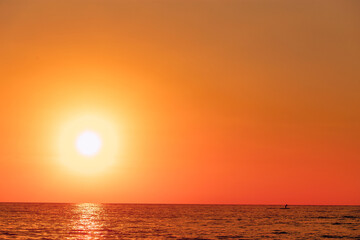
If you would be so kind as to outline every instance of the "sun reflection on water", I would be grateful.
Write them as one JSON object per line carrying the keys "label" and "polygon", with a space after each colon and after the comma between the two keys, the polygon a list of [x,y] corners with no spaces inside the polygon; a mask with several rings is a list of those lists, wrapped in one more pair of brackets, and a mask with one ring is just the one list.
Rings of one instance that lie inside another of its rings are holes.
{"label": "sun reflection on water", "polygon": [[104,230],[103,217],[104,212],[103,208],[101,204],[87,203],[80,204],[76,204],[73,209],[73,216],[71,225],[72,233],[76,235],[76,239],[100,239],[103,235]]}

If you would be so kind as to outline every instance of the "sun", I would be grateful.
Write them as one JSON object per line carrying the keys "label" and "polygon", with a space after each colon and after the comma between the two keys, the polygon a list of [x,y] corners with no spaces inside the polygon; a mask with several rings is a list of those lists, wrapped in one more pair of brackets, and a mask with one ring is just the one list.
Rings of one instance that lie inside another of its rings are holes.
{"label": "sun", "polygon": [[99,135],[95,132],[88,130],[86,130],[79,135],[76,140],[76,148],[78,152],[82,155],[90,157],[95,155],[98,154],[101,149],[102,145],[102,141]]}
{"label": "sun", "polygon": [[120,147],[117,126],[107,119],[102,117],[90,115],[78,117],[64,123],[60,129],[60,133],[58,145],[59,153],[59,162],[70,170],[82,174],[94,174],[103,172],[118,161],[118,154]]}

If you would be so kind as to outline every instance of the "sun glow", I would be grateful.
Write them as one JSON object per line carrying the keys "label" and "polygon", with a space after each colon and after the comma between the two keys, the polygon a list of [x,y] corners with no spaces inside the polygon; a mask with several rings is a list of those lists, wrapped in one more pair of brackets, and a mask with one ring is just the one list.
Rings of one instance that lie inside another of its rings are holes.
{"label": "sun glow", "polygon": [[77,118],[64,124],[60,132],[59,145],[60,162],[65,166],[74,171],[79,173],[90,174],[98,173],[103,171],[115,163],[119,147],[117,132],[113,124],[103,118],[95,116],[82,116],[84,117]]}

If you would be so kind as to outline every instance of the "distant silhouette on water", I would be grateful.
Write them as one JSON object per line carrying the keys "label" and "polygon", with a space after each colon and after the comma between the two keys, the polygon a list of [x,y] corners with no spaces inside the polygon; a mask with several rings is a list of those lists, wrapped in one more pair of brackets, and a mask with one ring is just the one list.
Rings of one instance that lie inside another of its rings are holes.
{"label": "distant silhouette on water", "polygon": [[280,208],[281,209],[291,209],[289,208],[288,208],[288,204],[285,204],[284,207]]}

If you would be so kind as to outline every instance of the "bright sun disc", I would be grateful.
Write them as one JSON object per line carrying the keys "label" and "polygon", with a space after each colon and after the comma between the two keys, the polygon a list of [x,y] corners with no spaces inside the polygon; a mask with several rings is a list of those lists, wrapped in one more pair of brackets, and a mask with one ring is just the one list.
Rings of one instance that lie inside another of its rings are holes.
{"label": "bright sun disc", "polygon": [[102,172],[114,165],[118,158],[119,145],[117,127],[106,119],[98,116],[88,115],[76,118],[63,124],[60,130],[59,143],[59,159],[62,164],[75,172],[83,174],[94,174]]}
{"label": "bright sun disc", "polygon": [[97,154],[100,150],[102,145],[102,141],[98,134],[92,131],[87,130],[79,135],[76,141],[76,147],[79,153],[85,156],[93,156]]}

